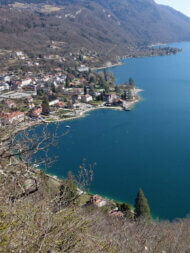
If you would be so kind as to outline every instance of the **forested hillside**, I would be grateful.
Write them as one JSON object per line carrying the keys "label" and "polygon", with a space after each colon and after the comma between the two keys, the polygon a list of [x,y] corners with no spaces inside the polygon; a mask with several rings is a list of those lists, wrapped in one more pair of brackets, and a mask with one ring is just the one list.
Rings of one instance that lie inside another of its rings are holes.
{"label": "forested hillside", "polygon": [[61,41],[65,43],[65,50],[74,50],[83,47],[90,49],[94,49],[102,53],[121,55],[128,51],[132,47],[145,46],[154,43],[162,42],[163,43],[190,40],[190,19],[171,8],[160,5],[151,0],[121,0],[117,1],[109,0],[108,1],[98,0],[89,1],[85,0],[75,0],[71,1],[65,0],[37,0],[33,1],[21,0],[16,1],[12,0],[8,1],[0,0],[1,7],[0,10],[0,47],[13,48],[31,49],[40,51],[48,47],[48,43],[52,40]]}

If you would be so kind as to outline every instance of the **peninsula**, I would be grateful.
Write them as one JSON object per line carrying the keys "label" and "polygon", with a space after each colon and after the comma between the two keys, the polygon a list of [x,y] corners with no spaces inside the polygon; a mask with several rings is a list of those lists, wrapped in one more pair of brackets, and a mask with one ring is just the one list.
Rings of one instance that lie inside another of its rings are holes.
{"label": "peninsula", "polygon": [[61,68],[52,66],[46,70],[42,60],[37,58],[32,62],[30,57],[25,53],[21,51],[10,52],[10,61],[14,59],[14,62],[21,61],[30,66],[31,73],[20,70],[19,73],[15,65],[14,71],[2,72],[0,76],[0,123],[2,126],[23,121],[23,125],[27,125],[60,121],[68,120],[81,117],[87,112],[92,110],[105,108],[130,110],[134,104],[138,102],[140,98],[138,94],[141,90],[136,89],[134,81],[131,77],[128,82],[119,85],[115,84],[113,74],[105,69],[101,71],[97,71],[90,68],[86,63],[86,57],[90,59],[96,57],[92,51],[84,52],[80,51],[78,54],[69,56],[75,58],[76,67],[68,67]]}

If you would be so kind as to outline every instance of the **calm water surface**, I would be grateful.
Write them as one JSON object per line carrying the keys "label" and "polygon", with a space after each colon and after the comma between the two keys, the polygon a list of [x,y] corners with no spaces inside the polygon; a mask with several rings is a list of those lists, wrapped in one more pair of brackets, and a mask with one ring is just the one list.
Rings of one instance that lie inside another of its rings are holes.
{"label": "calm water surface", "polygon": [[[162,218],[173,219],[177,217],[184,217],[190,213],[190,43],[173,44],[178,47],[183,48],[183,52],[174,56],[156,57],[151,57],[135,59],[126,59],[123,66],[116,67],[111,69],[114,74],[117,83],[126,82],[131,75],[134,79],[137,87],[144,89],[144,91],[141,95],[143,99],[133,110],[129,112],[109,110],[101,110],[93,111],[84,118],[68,122],[61,123],[61,131],[65,131],[65,126],[69,124],[71,126],[69,134],[61,139],[57,148],[52,149],[52,153],[56,153],[59,157],[57,161],[48,172],[61,177],[66,175],[69,170],[76,172],[85,157],[88,163],[97,163],[94,172],[94,181],[92,185],[92,191],[116,199],[129,202],[133,204],[139,187],[142,188],[149,202],[153,215]],[[49,126],[53,130],[55,126],[53,124]]]}

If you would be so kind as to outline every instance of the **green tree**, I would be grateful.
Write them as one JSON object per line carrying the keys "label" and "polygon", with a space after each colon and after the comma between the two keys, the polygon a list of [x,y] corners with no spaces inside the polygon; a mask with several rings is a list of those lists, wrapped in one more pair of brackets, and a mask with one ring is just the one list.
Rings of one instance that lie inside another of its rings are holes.
{"label": "green tree", "polygon": [[57,92],[56,91],[55,85],[52,83],[51,88],[53,93]]}
{"label": "green tree", "polygon": [[105,68],[104,70],[104,80],[107,81],[108,74],[107,73]]}
{"label": "green tree", "polygon": [[124,212],[133,210],[132,209],[132,208],[130,204],[118,202],[119,203],[116,203],[117,206],[119,211]]}
{"label": "green tree", "polygon": [[81,61],[82,63],[83,59],[83,57],[80,53],[79,57],[79,61]]}
{"label": "green tree", "polygon": [[115,88],[115,92],[118,94],[122,93],[121,92],[120,86],[118,85],[116,85]]}
{"label": "green tree", "polygon": [[88,94],[87,93],[87,88],[88,87],[84,86],[84,95]]}
{"label": "green tree", "polygon": [[140,217],[144,217],[150,219],[151,217],[150,210],[147,199],[146,198],[143,193],[142,189],[139,189],[137,196],[135,200],[135,216],[136,218]]}
{"label": "green tree", "polygon": [[125,91],[124,90],[123,97],[121,97],[125,100],[133,100],[134,98],[133,91],[128,85]]}
{"label": "green tree", "polygon": [[131,205],[126,203],[121,203],[120,202],[116,203],[117,206],[119,211],[121,211],[124,215],[126,217],[129,219],[133,219],[134,217],[133,213],[132,212],[132,207]]}
{"label": "green tree", "polygon": [[92,74],[90,74],[88,78],[90,83],[94,83],[96,80],[95,76]]}
{"label": "green tree", "polygon": [[129,81],[129,85],[130,87],[134,87],[134,81],[130,76]]}
{"label": "green tree", "polygon": [[41,89],[37,89],[37,95],[39,96],[43,96],[44,95],[44,91]]}
{"label": "green tree", "polygon": [[104,101],[104,95],[101,91],[100,97],[100,101]]}
{"label": "green tree", "polygon": [[68,77],[66,79],[66,86],[64,87],[69,88],[70,86],[70,81]]}
{"label": "green tree", "polygon": [[127,100],[127,91],[125,89],[124,91],[121,97],[122,97],[123,100]]}
{"label": "green tree", "polygon": [[109,92],[109,86],[108,85],[104,85],[105,93],[108,94]]}
{"label": "green tree", "polygon": [[90,85],[89,90],[89,94],[93,97],[95,97],[96,93],[93,85]]}
{"label": "green tree", "polygon": [[49,101],[47,95],[45,95],[42,102],[42,114],[47,115],[49,115],[50,111],[49,105]]}

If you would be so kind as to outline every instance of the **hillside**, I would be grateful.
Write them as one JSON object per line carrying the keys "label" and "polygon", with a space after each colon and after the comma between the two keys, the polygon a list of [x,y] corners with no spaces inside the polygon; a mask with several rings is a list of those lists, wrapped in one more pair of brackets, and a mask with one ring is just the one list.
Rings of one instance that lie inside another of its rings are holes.
{"label": "hillside", "polygon": [[46,51],[51,40],[60,41],[64,42],[63,52],[65,51],[76,50],[82,47],[95,50],[100,53],[109,55],[111,54],[120,55],[124,54],[133,48],[159,42],[164,43],[190,40],[190,19],[187,17],[171,8],[157,4],[152,0],[121,0],[117,1],[109,0],[110,1],[98,0],[89,1],[83,0],[38,0],[32,1],[22,0],[18,1],[12,0],[6,1],[0,0],[1,7],[0,10],[0,47],[10,49],[14,48],[27,50],[40,51]]}
{"label": "hillside", "polygon": [[[98,207],[91,203],[84,205],[91,197],[87,194],[80,195],[75,184],[80,185],[81,189],[85,190],[85,186],[88,181],[89,170],[85,166],[78,174],[83,176],[79,182],[71,175],[66,179],[59,180],[45,174],[44,172],[36,170],[31,162],[31,155],[37,152],[42,148],[47,148],[52,143],[52,139],[47,138],[48,134],[46,126],[40,133],[31,128],[27,132],[22,132],[20,138],[16,138],[15,128],[20,126],[11,125],[1,129],[0,134],[0,182],[1,186],[0,197],[0,223],[1,227],[0,232],[0,252],[28,252],[32,253],[59,252],[66,252],[70,253],[79,252],[105,252],[114,253],[119,252],[124,253],[129,252],[133,253],[146,252],[189,252],[189,239],[190,233],[189,229],[190,219],[182,219],[172,223],[165,221],[152,221],[143,217],[134,220],[128,209],[124,217],[112,216],[110,211],[117,206],[111,200],[108,206]],[[40,163],[48,161],[42,161],[40,155]],[[10,133],[13,137],[8,139]],[[39,144],[40,139],[40,146],[35,144]]]}

